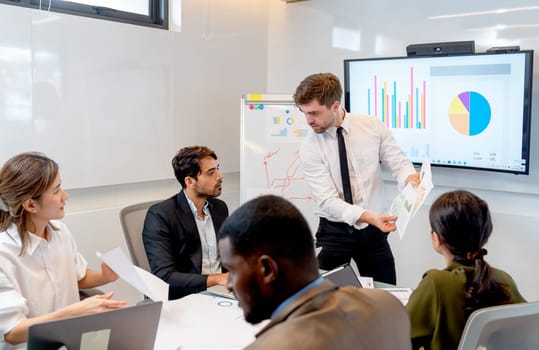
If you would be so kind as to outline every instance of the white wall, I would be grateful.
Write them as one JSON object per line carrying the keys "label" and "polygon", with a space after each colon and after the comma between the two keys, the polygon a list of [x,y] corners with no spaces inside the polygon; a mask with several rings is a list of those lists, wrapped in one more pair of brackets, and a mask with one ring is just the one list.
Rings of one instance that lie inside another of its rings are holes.
{"label": "white wall", "polygon": [[[375,2],[360,0],[314,0],[287,4],[280,0],[183,0],[183,24],[181,34],[64,15],[40,13],[41,17],[55,16],[55,22],[35,21],[35,11],[0,4],[0,49],[18,47],[31,51],[41,47],[54,52],[61,64],[56,76],[60,85],[71,88],[52,103],[34,87],[23,100],[30,100],[30,106],[49,113],[84,113],[92,104],[86,93],[98,94],[103,87],[83,81],[97,71],[122,79],[117,72],[144,61],[145,66],[158,66],[168,78],[165,118],[172,118],[175,128],[188,131],[175,148],[195,143],[208,145],[216,150],[225,173],[224,198],[233,210],[239,205],[239,141],[240,95],[247,92],[290,93],[304,76],[319,71],[331,71],[343,78],[343,59],[377,56],[403,56],[409,43],[461,40],[475,40],[478,52],[492,46],[519,45],[524,49],[539,49],[539,30],[536,26],[537,10],[433,20],[430,16],[489,10],[510,6],[505,1],[430,1],[412,0],[406,3],[384,0]],[[532,173],[528,178],[464,171],[449,172],[434,171],[435,189],[428,202],[437,195],[456,186],[479,188],[476,192],[490,203],[495,223],[495,231],[489,246],[489,262],[510,272],[528,300],[539,300],[539,282],[528,272],[538,265],[539,234],[535,232],[539,219],[537,194],[525,194],[527,186],[537,193],[539,159],[537,127],[532,123]],[[118,217],[120,208],[133,203],[167,197],[179,190],[175,181],[166,179],[71,190],[65,221],[75,234],[81,250],[93,266],[97,267],[96,250],[104,250],[120,245],[126,250]],[[442,261],[429,247],[426,205],[411,223],[409,231],[403,240],[391,236],[391,243],[396,256],[399,284],[415,287],[425,269],[442,266]],[[140,296],[121,281],[104,290],[115,289],[121,297],[135,302]],[[109,91],[111,104],[119,114],[125,109],[125,97]],[[31,84],[33,73],[31,61],[22,68],[23,84]],[[387,199],[395,194],[395,184],[387,182]],[[137,163],[137,153],[126,152],[122,157]],[[511,6],[530,6],[531,1],[513,0]],[[497,24],[517,25],[504,30],[495,30]],[[5,75],[0,66],[0,88],[5,85]],[[69,149],[69,142],[59,137],[58,144]],[[104,40],[114,43],[114,47],[100,45]],[[537,89],[534,90],[534,105],[537,112]],[[48,35],[55,35],[53,46]],[[511,193],[503,187],[510,183]],[[26,39],[29,35],[33,39],[29,45]],[[61,62],[71,62],[67,68]]]}
{"label": "white wall", "polygon": [[[58,161],[63,169],[63,182],[71,197],[67,206],[65,222],[69,225],[91,266],[98,267],[95,250],[105,251],[120,244],[127,253],[119,220],[119,211],[124,206],[142,201],[166,198],[179,190],[170,165],[173,154],[181,147],[193,144],[204,144],[216,150],[225,178],[224,198],[233,210],[239,205],[239,174],[240,98],[244,92],[263,92],[266,88],[267,44],[267,2],[263,0],[182,0],[182,32],[175,32],[47,12],[0,4],[0,121],[26,120],[29,130],[6,128],[6,123],[0,123],[0,162],[16,153],[27,150],[41,150]],[[89,124],[93,117],[102,120],[101,132],[109,134],[111,142],[102,149],[89,149],[92,154],[110,154],[89,171],[78,172],[73,165],[87,158],[81,151],[84,142],[96,142],[74,137],[81,129],[93,132]],[[135,302],[139,297],[130,287],[120,281],[109,288],[116,290],[119,296]],[[75,185],[97,179],[82,179],[90,173],[104,176],[96,182],[113,185],[81,188]],[[162,135],[149,135],[153,143],[144,138],[144,131],[133,128],[134,121],[151,131],[162,130]],[[32,136],[41,131],[47,133],[37,144]],[[153,126],[163,120],[167,122],[165,128]],[[126,183],[115,184],[113,179],[124,178]],[[144,124],[144,117],[153,122]],[[148,166],[149,159],[156,164]]]}
{"label": "white wall", "polygon": [[170,178],[169,161],[179,146],[194,143],[206,144],[220,152],[223,171],[238,171],[239,99],[244,91],[263,91],[266,85],[267,1],[232,0],[228,1],[206,0],[202,1],[183,1],[183,29],[181,33],[88,18],[51,13],[9,5],[0,5],[0,70],[0,121],[6,128],[0,131],[0,162],[18,152],[39,149],[64,165],[64,183],[67,188],[92,187]]}

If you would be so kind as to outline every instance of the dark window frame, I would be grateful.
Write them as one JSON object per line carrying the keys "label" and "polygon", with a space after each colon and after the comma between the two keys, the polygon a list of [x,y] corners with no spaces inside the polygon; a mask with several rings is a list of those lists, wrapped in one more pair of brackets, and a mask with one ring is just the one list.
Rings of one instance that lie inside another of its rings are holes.
{"label": "dark window frame", "polygon": [[[149,15],[144,15],[117,10],[106,7],[95,6],[66,1],[50,0],[50,11],[55,12],[94,18],[136,25],[139,25],[163,29],[168,29],[168,0],[148,0],[149,11]],[[0,0],[0,4],[6,4],[36,9],[40,8],[40,0]],[[41,0],[41,10],[49,10],[49,0]]]}

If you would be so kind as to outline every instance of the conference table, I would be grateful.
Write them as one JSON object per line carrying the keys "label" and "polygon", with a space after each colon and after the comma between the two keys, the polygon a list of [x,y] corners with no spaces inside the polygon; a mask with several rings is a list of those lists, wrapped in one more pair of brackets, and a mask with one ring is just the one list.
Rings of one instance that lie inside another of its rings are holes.
{"label": "conference table", "polygon": [[[238,305],[238,301],[212,292],[202,292],[164,303],[156,337],[155,350],[191,350],[220,349],[227,350],[242,349],[255,340],[255,334],[266,325],[269,320],[256,325],[251,325],[244,320],[242,310]],[[411,290],[407,288],[400,288],[380,282],[374,282],[374,287],[387,290],[398,298],[405,304]]]}

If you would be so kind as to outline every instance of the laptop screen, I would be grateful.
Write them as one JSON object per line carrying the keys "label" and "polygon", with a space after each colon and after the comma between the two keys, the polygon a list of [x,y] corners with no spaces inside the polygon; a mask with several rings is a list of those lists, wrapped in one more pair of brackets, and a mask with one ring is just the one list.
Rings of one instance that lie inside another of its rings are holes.
{"label": "laptop screen", "polygon": [[36,324],[30,326],[27,348],[29,350],[56,350],[63,345],[69,350],[90,349],[124,349],[153,350],[163,302],[145,302],[135,306],[94,314],[69,318]]}
{"label": "laptop screen", "polygon": [[325,278],[329,280],[338,286],[342,287],[347,286],[362,287],[358,277],[352,268],[350,264],[344,264],[332,270],[326,272],[321,275]]}

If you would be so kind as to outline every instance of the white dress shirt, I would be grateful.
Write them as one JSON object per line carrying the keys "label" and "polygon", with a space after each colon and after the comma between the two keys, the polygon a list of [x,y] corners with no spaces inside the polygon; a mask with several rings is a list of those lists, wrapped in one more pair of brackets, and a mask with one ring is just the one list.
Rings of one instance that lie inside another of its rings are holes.
{"label": "white dress shirt", "polygon": [[396,180],[400,189],[404,186],[407,177],[415,172],[413,165],[404,155],[401,149],[388,128],[376,117],[347,113],[342,124],[347,153],[353,199],[353,205],[344,201],[339,161],[339,156],[336,132],[336,127],[331,127],[323,133],[317,134],[311,130],[300,146],[300,156],[303,173],[316,203],[315,214],[335,222],[344,222],[358,229],[366,227],[366,223],[356,224],[357,219],[366,211],[379,214],[385,211],[384,185],[381,173],[380,161]]}
{"label": "white dress shirt", "polygon": [[85,276],[87,267],[87,262],[78,251],[76,244],[66,225],[58,221],[50,221],[59,230],[53,230],[50,224],[47,228],[49,241],[30,233],[28,245],[24,254],[20,257],[21,242],[17,227],[13,225],[0,234],[0,349],[10,349],[13,347],[4,341],[3,335],[7,333],[17,324],[25,318],[29,318],[49,313],[74,303],[80,301],[79,292],[77,282]]}
{"label": "white dress shirt", "polygon": [[185,196],[195,219],[200,239],[202,251],[202,265],[201,274],[216,274],[222,272],[220,260],[218,253],[217,241],[216,234],[210,212],[208,206],[208,202],[205,203],[203,210],[205,216],[204,219],[200,217],[194,204],[186,194]]}

